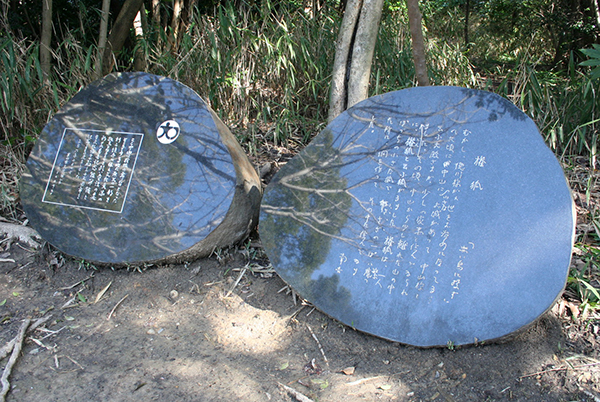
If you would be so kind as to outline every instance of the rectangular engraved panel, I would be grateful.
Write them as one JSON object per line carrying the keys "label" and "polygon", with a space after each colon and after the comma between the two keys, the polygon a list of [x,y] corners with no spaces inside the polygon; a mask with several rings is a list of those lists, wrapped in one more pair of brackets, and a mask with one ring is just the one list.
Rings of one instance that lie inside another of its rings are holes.
{"label": "rectangular engraved panel", "polygon": [[144,135],[140,133],[120,132],[108,130],[101,130],[66,128],[63,133],[53,164],[43,196],[42,202],[66,206],[91,209],[117,213],[121,213],[124,207],[142,141]]}
{"label": "rectangular engraved panel", "polygon": [[454,212],[464,192],[483,191],[481,180],[464,181],[465,173],[470,173],[469,178],[477,177],[477,169],[483,169],[486,163],[485,155],[467,155],[471,131],[467,129],[458,129],[413,122],[409,119],[396,120],[389,116],[385,121],[378,121],[373,115],[367,134],[373,138],[383,138],[386,144],[374,154],[372,180],[365,181],[373,186],[371,190],[354,194],[363,209],[358,256],[341,253],[336,273],[340,274],[349,267],[352,277],[383,289],[390,295],[398,291],[403,297],[426,298],[430,304],[437,297],[447,304],[459,294],[467,256],[475,246],[475,242],[464,239],[459,245],[450,246]]}

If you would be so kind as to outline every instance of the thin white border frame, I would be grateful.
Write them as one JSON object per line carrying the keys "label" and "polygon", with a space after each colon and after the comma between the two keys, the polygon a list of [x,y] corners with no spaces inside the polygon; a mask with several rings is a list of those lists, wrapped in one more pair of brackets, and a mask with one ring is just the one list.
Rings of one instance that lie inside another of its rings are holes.
{"label": "thin white border frame", "polygon": [[[87,129],[65,128],[61,138],[47,182],[42,198],[42,202],[45,203],[85,209],[121,214],[123,211],[128,195],[129,190],[134,173],[142,143],[143,143],[144,135],[143,133],[137,133],[107,130]],[[64,203],[49,201],[45,200],[47,193],[59,154],[62,148],[64,140],[67,130],[76,130],[82,132],[96,132],[103,133],[107,135],[116,134],[125,134],[141,136],[141,137],[136,154],[133,165],[131,168],[131,172],[121,207],[119,211],[107,209]]]}

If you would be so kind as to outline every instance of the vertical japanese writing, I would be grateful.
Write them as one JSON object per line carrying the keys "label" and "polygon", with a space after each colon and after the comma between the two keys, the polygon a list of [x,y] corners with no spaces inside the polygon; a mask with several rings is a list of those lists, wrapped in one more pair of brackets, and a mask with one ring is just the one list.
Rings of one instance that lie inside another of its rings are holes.
{"label": "vertical japanese writing", "polygon": [[[369,120],[369,130],[374,135],[381,135],[386,144],[373,155],[373,191],[369,199],[360,202],[364,213],[359,234],[359,256],[352,265],[352,276],[384,289],[390,295],[396,292],[403,296],[432,300],[434,296],[448,303],[460,293],[464,270],[468,268],[468,255],[475,247],[475,243],[469,241],[456,250],[454,245],[459,239],[453,239],[453,219],[458,203],[465,191],[483,191],[486,185],[476,175],[478,169],[485,169],[487,163],[485,154],[473,157],[467,152],[471,134],[469,130],[411,121],[407,119],[400,120],[388,117],[380,121],[373,115]],[[342,253],[336,272],[341,273],[349,259]]]}
{"label": "vertical japanese writing", "polygon": [[134,133],[108,132],[93,130],[78,130],[66,129],[61,142],[42,202],[45,202],[120,212],[124,203],[127,190],[134,168],[143,135]]}

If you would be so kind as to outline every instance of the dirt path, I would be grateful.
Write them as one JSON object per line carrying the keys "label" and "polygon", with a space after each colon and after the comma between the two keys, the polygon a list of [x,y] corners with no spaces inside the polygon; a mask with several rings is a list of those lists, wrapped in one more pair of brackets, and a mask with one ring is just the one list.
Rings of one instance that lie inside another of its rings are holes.
{"label": "dirt path", "polygon": [[[22,319],[53,314],[45,329],[32,333],[13,372],[7,401],[291,401],[302,400],[302,395],[314,401],[594,401],[593,395],[600,396],[599,354],[597,346],[600,322],[591,320],[577,325],[560,303],[529,329],[507,343],[466,347],[423,350],[394,343],[357,332],[300,303],[295,305],[292,295],[280,290],[286,286],[275,274],[245,272],[232,293],[228,295],[248,261],[246,253],[232,251],[219,262],[216,258],[197,261],[188,266],[152,267],[141,271],[84,266],[51,253],[29,252],[15,244],[1,256],[16,262],[0,262],[0,301],[7,300],[1,307],[0,341],[2,345],[16,335]],[[109,289],[96,304],[95,298],[109,284]]]}

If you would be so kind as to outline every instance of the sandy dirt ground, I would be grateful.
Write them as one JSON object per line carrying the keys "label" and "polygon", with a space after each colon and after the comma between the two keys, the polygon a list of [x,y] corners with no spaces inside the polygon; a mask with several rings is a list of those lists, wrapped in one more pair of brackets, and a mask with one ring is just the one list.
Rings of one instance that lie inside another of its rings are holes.
{"label": "sandy dirt ground", "polygon": [[280,278],[270,270],[256,239],[255,243],[186,265],[112,270],[70,259],[46,247],[41,251],[29,251],[16,243],[3,252],[0,271],[0,317],[0,345],[15,337],[23,319],[53,315],[46,323],[28,334],[22,351],[10,377],[9,401],[352,401],[597,401],[600,396],[599,335],[600,323],[592,318],[575,320],[565,298],[527,330],[500,344],[487,344],[456,348],[420,349],[384,340],[352,330],[292,296]]}

